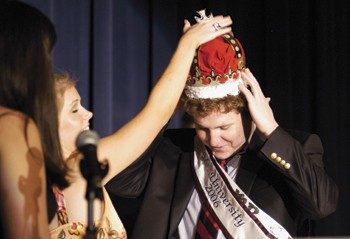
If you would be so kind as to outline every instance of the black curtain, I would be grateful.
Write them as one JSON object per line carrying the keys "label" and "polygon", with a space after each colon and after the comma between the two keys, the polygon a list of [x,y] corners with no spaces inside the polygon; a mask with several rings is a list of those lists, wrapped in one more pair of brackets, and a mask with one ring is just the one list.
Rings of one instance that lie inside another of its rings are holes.
{"label": "black curtain", "polygon": [[[324,143],[326,169],[340,187],[340,202],[337,212],[325,219],[314,223],[313,235],[322,236],[341,236],[350,235],[349,223],[350,219],[350,192],[347,180],[347,174],[350,167],[350,119],[349,98],[350,85],[349,81],[350,7],[349,0],[176,0],[25,0],[41,9],[54,21],[58,34],[58,41],[54,51],[54,64],[56,70],[67,70],[79,79],[78,88],[82,96],[84,105],[94,112],[93,127],[103,137],[120,127],[140,110],[146,101],[150,90],[166,66],[180,36],[184,17],[192,21],[196,10],[206,8],[216,14],[230,15],[234,21],[233,29],[236,37],[242,42],[247,58],[247,65],[258,79],[266,95],[272,98],[271,104],[279,124],[284,127],[309,131],[320,135]],[[170,127],[182,127],[182,113],[173,117]]]}

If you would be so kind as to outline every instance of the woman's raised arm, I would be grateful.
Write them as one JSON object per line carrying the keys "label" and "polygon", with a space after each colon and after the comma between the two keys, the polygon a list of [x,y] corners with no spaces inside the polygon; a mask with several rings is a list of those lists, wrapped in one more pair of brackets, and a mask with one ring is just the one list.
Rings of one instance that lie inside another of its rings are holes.
{"label": "woman's raised arm", "polygon": [[[143,153],[155,138],[161,129],[171,117],[175,109],[184,87],[196,49],[202,44],[215,38],[216,37],[226,33],[231,32],[231,26],[232,22],[231,17],[217,16],[205,20],[190,26],[189,22],[185,19],[184,33],[180,39],[177,48],[164,72],[154,87],[145,106],[137,115],[121,128],[110,136],[101,139],[98,149],[98,156],[100,160],[108,159],[110,169],[108,174],[104,180],[106,182],[112,177],[128,166]],[[219,28],[214,27],[217,22],[221,27]]]}

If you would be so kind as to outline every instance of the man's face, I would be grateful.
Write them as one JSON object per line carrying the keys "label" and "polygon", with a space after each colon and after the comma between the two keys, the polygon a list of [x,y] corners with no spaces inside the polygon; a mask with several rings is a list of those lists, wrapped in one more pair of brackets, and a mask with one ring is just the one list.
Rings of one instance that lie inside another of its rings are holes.
{"label": "man's face", "polygon": [[200,139],[213,153],[217,159],[223,160],[228,158],[239,151],[245,143],[247,141],[247,137],[245,133],[244,122],[248,120],[240,114],[235,111],[230,111],[232,112],[226,113],[214,112],[209,115],[205,117],[194,117],[194,122],[197,134]]}

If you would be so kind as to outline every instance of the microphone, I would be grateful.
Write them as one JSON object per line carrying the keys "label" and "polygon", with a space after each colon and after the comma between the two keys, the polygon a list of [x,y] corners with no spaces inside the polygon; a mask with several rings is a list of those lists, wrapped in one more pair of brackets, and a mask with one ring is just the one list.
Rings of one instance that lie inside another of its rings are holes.
{"label": "microphone", "polygon": [[107,174],[108,170],[108,163],[102,164],[98,161],[97,152],[97,147],[99,142],[99,138],[98,134],[94,131],[91,130],[81,131],[76,140],[76,146],[79,151],[83,154],[83,158],[80,162],[80,169],[84,177],[87,181],[86,195],[85,196],[88,202],[88,224],[86,232],[84,239],[91,239],[96,238],[97,229],[94,223],[94,200],[97,198],[103,202],[103,195],[101,179]]}
{"label": "microphone", "polygon": [[87,180],[88,184],[88,188],[92,190],[96,190],[98,198],[100,196],[98,191],[102,188],[101,181],[103,177],[107,174],[108,170],[108,164],[102,164],[98,161],[97,152],[97,147],[99,142],[99,138],[98,134],[94,131],[91,130],[81,131],[76,140],[76,146],[78,150],[82,153],[84,157],[80,162],[80,167],[82,174]]}
{"label": "microphone", "polygon": [[79,150],[82,150],[86,145],[92,146],[96,148],[99,142],[99,137],[97,133],[95,131],[91,130],[83,130],[78,136],[76,140],[76,145]]}

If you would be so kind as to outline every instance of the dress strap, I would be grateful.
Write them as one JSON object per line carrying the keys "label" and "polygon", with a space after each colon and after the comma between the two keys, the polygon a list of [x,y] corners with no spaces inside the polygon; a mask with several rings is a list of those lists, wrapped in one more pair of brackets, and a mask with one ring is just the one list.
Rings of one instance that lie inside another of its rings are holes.
{"label": "dress strap", "polygon": [[68,217],[65,204],[64,195],[63,191],[62,191],[57,187],[53,187],[53,190],[58,207],[57,211],[58,225],[59,226],[63,225],[68,223]]}

